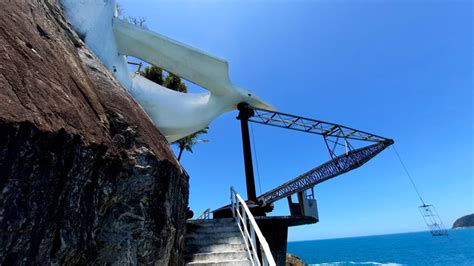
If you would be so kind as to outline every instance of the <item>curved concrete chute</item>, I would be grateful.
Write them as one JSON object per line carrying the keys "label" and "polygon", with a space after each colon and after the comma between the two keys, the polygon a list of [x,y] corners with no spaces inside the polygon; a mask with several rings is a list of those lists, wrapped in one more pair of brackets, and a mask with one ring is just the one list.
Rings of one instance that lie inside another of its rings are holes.
{"label": "curved concrete chute", "polygon": [[[142,107],[170,143],[204,128],[222,113],[235,109],[239,103],[245,102],[254,107],[270,110],[274,108],[266,103],[252,92],[236,87],[229,80],[228,65],[226,61],[156,33],[134,25],[117,17],[114,0],[85,0],[81,1],[67,0],[62,0],[68,18],[78,32],[83,35],[86,43],[94,52],[101,61]],[[145,61],[183,78],[204,88],[209,93],[181,93],[173,91],[151,81],[135,73],[129,73],[125,56],[132,56]]]}
{"label": "curved concrete chute", "polygon": [[224,95],[234,88],[230,81],[228,71],[228,63],[221,59],[210,55],[184,44],[178,42],[154,32],[139,27],[119,18],[114,18],[113,23],[113,28],[119,54],[137,57],[198,85],[208,90],[217,95]]}

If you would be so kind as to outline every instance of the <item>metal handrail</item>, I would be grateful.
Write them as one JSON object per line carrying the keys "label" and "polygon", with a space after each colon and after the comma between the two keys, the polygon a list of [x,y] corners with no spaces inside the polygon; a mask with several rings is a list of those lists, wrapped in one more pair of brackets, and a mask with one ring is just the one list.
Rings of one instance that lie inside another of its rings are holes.
{"label": "metal handrail", "polygon": [[207,209],[198,217],[195,219],[210,219],[210,208]]}
{"label": "metal handrail", "polygon": [[[268,244],[260,230],[256,222],[247,205],[240,195],[239,195],[232,186],[230,189],[231,193],[231,205],[232,213],[244,239],[244,243],[248,253],[252,265],[274,266],[276,265]],[[259,253],[257,249],[257,243],[259,243],[261,255],[261,263],[259,257]]]}

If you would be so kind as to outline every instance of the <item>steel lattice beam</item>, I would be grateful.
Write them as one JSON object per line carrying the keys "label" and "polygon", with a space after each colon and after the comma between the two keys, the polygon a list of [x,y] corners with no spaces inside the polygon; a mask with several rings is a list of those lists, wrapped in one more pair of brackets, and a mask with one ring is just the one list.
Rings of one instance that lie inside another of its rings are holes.
{"label": "steel lattice beam", "polygon": [[386,148],[394,143],[393,140],[387,139],[378,143],[358,149],[352,150],[345,154],[338,156],[327,162],[293,179],[270,191],[258,197],[258,201],[264,204],[269,204],[278,200],[289,196],[301,191],[311,188],[320,183],[359,167],[368,161]]}
{"label": "steel lattice beam", "polygon": [[270,111],[251,107],[256,114],[248,120],[251,122],[295,130],[323,136],[327,138],[337,138],[376,142],[381,142],[389,140],[383,137],[348,127],[333,123],[298,116],[274,111]]}
{"label": "steel lattice beam", "polygon": [[[260,196],[256,199],[259,203],[268,204],[272,203],[278,200],[313,187],[320,183],[357,168],[361,166],[386,148],[394,143],[393,140],[373,134],[352,128],[337,124],[284,113],[255,108],[245,104],[243,107],[253,111],[253,115],[248,118],[249,123],[250,122],[314,134],[322,136],[332,159],[325,163],[295,178]],[[370,142],[374,144],[355,149],[350,142],[355,141],[359,143]],[[337,155],[338,146],[346,148],[341,155]]]}

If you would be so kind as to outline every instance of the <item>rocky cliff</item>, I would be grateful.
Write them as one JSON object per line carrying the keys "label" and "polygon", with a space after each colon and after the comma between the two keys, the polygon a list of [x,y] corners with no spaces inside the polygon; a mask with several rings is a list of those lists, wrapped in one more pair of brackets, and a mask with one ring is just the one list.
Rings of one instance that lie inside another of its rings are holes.
{"label": "rocky cliff", "polygon": [[181,264],[185,226],[185,212],[188,202],[188,176],[179,166],[166,141],[140,107],[104,68],[67,23],[58,0],[35,0],[31,1],[0,1],[0,224],[0,264],[112,264],[116,265],[137,264],[173,265]]}
{"label": "rocky cliff", "polygon": [[452,228],[454,229],[459,228],[467,228],[474,227],[474,214],[469,214],[471,215],[466,215],[462,217],[457,219],[453,224]]}
{"label": "rocky cliff", "polygon": [[308,264],[306,264],[298,257],[292,254],[288,253],[287,252],[286,259],[286,266],[305,266]]}

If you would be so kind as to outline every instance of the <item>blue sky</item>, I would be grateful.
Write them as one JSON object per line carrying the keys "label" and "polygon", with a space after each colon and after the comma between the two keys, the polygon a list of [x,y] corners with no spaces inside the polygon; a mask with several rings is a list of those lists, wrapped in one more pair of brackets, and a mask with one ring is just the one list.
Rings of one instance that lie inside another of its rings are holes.
{"label": "blue sky", "polygon": [[[338,123],[393,138],[425,201],[434,204],[448,228],[460,216],[474,212],[473,155],[472,4],[468,1],[177,1],[152,1],[120,0],[126,15],[146,18],[148,28],[229,61],[232,83],[253,91],[281,111]],[[426,230],[417,208],[419,201],[392,149],[388,149],[360,168],[319,185],[315,189],[320,218],[319,224],[290,228],[288,240],[305,240]],[[204,137],[211,142],[195,147],[195,154],[184,154],[182,162],[190,176],[190,205],[197,215],[207,208],[216,208],[229,203],[229,187],[233,186],[245,196],[245,183],[239,122],[235,118],[238,112],[230,112],[220,117],[210,125],[210,132]],[[273,188],[327,160],[328,156],[321,138],[287,130],[253,125],[261,187],[257,184],[257,194]],[[272,215],[288,215],[286,200],[281,200]]]}

